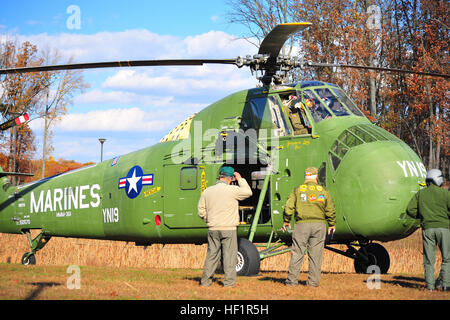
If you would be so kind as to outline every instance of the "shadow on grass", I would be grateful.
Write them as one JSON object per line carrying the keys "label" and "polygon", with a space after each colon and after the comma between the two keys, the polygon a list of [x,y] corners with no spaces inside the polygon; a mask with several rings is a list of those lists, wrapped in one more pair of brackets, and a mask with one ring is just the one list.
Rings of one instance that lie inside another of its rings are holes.
{"label": "shadow on grass", "polygon": [[[263,277],[258,280],[260,281],[267,281],[282,284],[284,285],[286,280],[286,277]],[[306,281],[300,280],[298,282],[299,285],[306,285]]]}
{"label": "shadow on grass", "polygon": [[[402,276],[393,276],[392,280],[380,279],[380,282],[383,283],[399,286],[404,288],[423,289],[425,286],[425,282],[423,278],[414,277]],[[367,283],[367,280],[364,280],[365,283]]]}
{"label": "shadow on grass", "polygon": [[[201,277],[184,277],[183,280],[188,280],[196,282],[199,286],[201,283]],[[219,285],[223,285],[223,281],[219,280],[221,279],[217,279],[214,277],[213,276],[212,283],[215,283]]]}
{"label": "shadow on grass", "polygon": [[60,283],[52,282],[31,282],[33,283],[28,283],[34,286],[36,286],[36,288],[32,290],[24,300],[33,300],[37,298],[45,288],[50,288],[55,286],[59,286],[61,285]]}
{"label": "shadow on grass", "polygon": [[[274,271],[266,270],[260,272],[259,276],[265,276],[258,279],[261,281],[272,281],[272,282],[284,284],[285,281],[287,277],[287,270],[285,271]],[[322,274],[349,274],[345,272],[333,272],[323,271]],[[308,271],[301,271],[298,275],[304,274],[308,274]],[[299,281],[299,284],[305,284],[306,286],[306,280],[304,281]]]}

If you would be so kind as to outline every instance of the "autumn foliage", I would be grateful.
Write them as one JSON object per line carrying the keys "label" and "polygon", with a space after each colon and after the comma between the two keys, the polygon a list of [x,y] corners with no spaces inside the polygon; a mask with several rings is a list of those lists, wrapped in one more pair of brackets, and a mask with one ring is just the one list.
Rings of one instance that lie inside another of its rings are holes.
{"label": "autumn foliage", "polygon": [[[57,160],[53,157],[49,157],[46,161],[45,170],[45,177],[50,177],[73,170],[89,165],[93,164],[93,162],[82,163],[76,162],[73,160],[66,160],[61,158]],[[29,160],[19,159],[19,172],[28,173],[32,173],[35,175],[32,177],[20,177],[19,183],[26,183],[38,180],[42,178],[42,160]],[[0,166],[3,168],[8,168],[8,157],[1,153],[0,154]]]}

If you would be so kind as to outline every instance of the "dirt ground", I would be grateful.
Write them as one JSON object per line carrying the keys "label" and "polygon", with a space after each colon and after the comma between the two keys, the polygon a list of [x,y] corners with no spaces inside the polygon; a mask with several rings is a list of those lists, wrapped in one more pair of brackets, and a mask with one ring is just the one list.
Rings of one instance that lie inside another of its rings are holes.
{"label": "dirt ground", "polygon": [[387,274],[383,275],[323,272],[320,288],[306,287],[307,273],[302,271],[299,278],[300,285],[296,287],[288,287],[283,284],[287,272],[261,271],[257,277],[238,277],[236,288],[222,288],[223,275],[217,274],[213,285],[207,288],[199,286],[202,269],[172,269],[77,266],[24,266],[20,264],[0,263],[0,300],[28,300],[185,300],[329,300],[446,300],[450,300],[450,292],[426,291],[422,275]]}

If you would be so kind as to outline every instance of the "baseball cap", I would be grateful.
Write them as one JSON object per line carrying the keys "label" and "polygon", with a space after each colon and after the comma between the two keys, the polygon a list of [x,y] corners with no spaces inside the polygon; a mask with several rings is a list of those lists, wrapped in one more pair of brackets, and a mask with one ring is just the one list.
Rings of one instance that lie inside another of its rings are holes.
{"label": "baseball cap", "polygon": [[227,166],[225,166],[220,169],[219,175],[225,175],[223,176],[233,177],[234,175],[234,168]]}

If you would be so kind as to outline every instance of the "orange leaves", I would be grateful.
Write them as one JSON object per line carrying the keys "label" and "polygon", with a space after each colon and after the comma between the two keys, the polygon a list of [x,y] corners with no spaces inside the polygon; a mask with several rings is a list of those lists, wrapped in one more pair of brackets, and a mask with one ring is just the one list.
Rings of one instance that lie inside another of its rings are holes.
{"label": "orange leaves", "polygon": [[[61,158],[57,160],[53,157],[49,157],[46,161],[45,168],[45,177],[49,177],[52,176],[69,171],[80,168],[87,165],[94,164],[90,162],[84,163],[79,163],[72,160],[66,160]],[[35,175],[32,180],[40,179],[42,176],[42,160],[33,160],[33,165],[35,169]]]}

